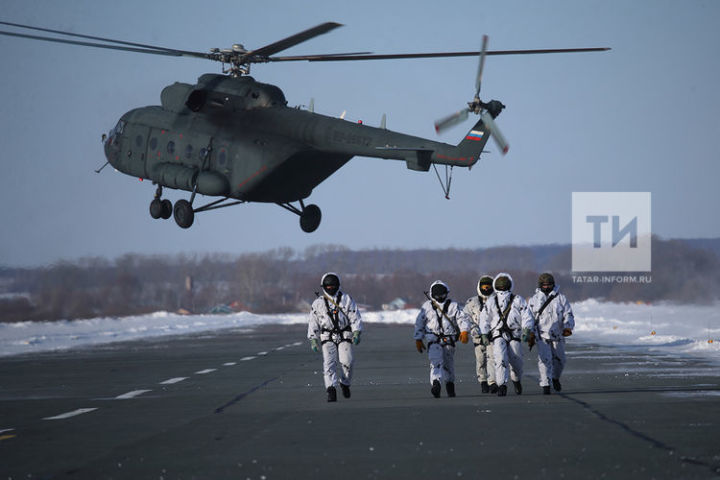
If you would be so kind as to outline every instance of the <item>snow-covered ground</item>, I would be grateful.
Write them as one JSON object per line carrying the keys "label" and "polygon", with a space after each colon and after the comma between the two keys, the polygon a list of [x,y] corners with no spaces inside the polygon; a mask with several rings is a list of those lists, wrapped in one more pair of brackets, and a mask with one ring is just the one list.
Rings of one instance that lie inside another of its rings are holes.
{"label": "snow-covered ground", "polygon": [[[662,304],[654,305],[620,304],[587,300],[573,304],[576,320],[576,330],[570,341],[596,343],[603,345],[645,347],[649,350],[704,357],[720,361],[720,305],[703,306]],[[0,323],[0,356],[55,350],[167,335],[176,335],[229,328],[251,328],[268,324],[305,324],[308,315],[296,314],[258,315],[245,312],[226,315],[182,315],[164,312],[154,314],[117,318],[98,318],[85,320],[42,322]],[[363,312],[363,320],[372,328],[372,323],[386,323],[407,325],[410,337],[417,310]]]}

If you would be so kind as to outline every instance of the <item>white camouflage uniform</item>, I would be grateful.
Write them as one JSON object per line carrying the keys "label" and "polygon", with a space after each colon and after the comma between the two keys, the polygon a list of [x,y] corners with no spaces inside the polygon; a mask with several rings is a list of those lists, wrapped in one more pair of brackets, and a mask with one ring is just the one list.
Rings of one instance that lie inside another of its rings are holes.
{"label": "white camouflage uniform", "polygon": [[471,334],[476,360],[476,374],[478,382],[488,381],[488,385],[496,384],[493,351],[492,344],[487,346],[482,343],[479,323],[482,310],[487,300],[479,295],[477,295],[469,298],[466,302],[463,310],[470,320],[471,324]]}
{"label": "white camouflage uniform", "polygon": [[538,319],[537,314],[549,295],[544,294],[538,287],[528,303],[529,307],[536,319],[537,326],[535,331],[538,350],[538,365],[540,376],[540,386],[550,386],[550,379],[559,379],[563,371],[566,362],[565,347],[565,339],[562,334],[564,329],[574,329],[575,324],[572,309],[565,295],[559,292],[556,286],[550,294],[556,296],[545,308]]}
{"label": "white camouflage uniform", "polygon": [[[527,307],[527,303],[523,297],[512,294],[512,286],[509,291],[498,291],[496,285],[498,278],[504,276],[509,278],[512,285],[512,277],[506,273],[500,273],[494,278],[493,285],[495,292],[489,298],[481,314],[480,321],[480,332],[489,336],[494,349],[495,371],[495,378],[498,385],[506,385],[508,381],[508,363],[510,367],[509,377],[514,382],[519,382],[523,373],[523,361],[521,343],[522,330],[526,328],[532,330],[534,326],[534,317]],[[506,311],[511,295],[513,295],[512,305],[507,316],[507,330],[505,330],[500,315],[500,311]]]}
{"label": "white camouflage uniform", "polygon": [[[415,322],[414,339],[426,342],[430,364],[430,384],[437,379],[441,383],[455,382],[454,354],[455,350],[455,344],[461,331],[470,331],[470,321],[466,314],[460,310],[457,302],[447,299],[437,310],[433,308],[433,303],[429,300],[422,305]],[[441,313],[447,305],[446,312],[447,318]]]}
{"label": "white camouflage uniform", "polygon": [[[339,382],[350,387],[352,381],[354,361],[352,349],[352,342],[353,332],[362,332],[361,316],[353,299],[339,289],[335,297],[331,297],[324,291],[312,304],[308,325],[308,339],[316,339],[321,346],[323,355],[323,370],[325,387],[337,387]],[[337,317],[337,327],[332,321]],[[333,301],[339,305],[340,310],[334,305]],[[338,361],[341,368],[338,370]],[[336,316],[332,313],[336,311]]]}

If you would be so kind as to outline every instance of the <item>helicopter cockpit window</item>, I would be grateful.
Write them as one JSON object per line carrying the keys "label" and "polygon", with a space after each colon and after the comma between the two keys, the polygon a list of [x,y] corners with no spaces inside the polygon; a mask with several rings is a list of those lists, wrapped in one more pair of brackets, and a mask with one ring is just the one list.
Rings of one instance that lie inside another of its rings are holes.
{"label": "helicopter cockpit window", "polygon": [[167,152],[172,155],[175,151],[175,145],[174,141],[169,141],[167,145]]}
{"label": "helicopter cockpit window", "polygon": [[185,158],[190,159],[192,155],[193,151],[193,149],[192,145],[188,144],[186,148]]}
{"label": "helicopter cockpit window", "polygon": [[204,160],[207,154],[207,149],[203,148],[199,150],[199,158],[200,160]]}
{"label": "helicopter cockpit window", "polygon": [[119,120],[114,130],[117,135],[122,135],[124,130],[125,124],[125,122],[121,120]]}
{"label": "helicopter cockpit window", "polygon": [[155,150],[157,147],[157,142],[158,144],[157,138],[152,138],[150,141],[150,148],[151,150]]}
{"label": "helicopter cockpit window", "polygon": [[218,159],[220,165],[225,165],[226,159],[226,151],[223,149],[222,149],[219,154]]}

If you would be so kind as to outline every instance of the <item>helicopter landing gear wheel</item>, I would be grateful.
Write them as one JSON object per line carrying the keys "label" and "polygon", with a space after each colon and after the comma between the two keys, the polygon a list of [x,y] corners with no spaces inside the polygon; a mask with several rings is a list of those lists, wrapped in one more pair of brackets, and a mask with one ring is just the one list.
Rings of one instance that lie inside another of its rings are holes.
{"label": "helicopter landing gear wheel", "polygon": [[162,217],[163,211],[163,205],[161,199],[156,198],[151,201],[149,209],[151,217],[154,219],[158,219]]}
{"label": "helicopter landing gear wheel", "polygon": [[304,208],[300,216],[300,224],[301,228],[304,232],[309,233],[315,231],[318,227],[321,221],[321,217],[322,217],[320,208],[316,204],[311,204]]}
{"label": "helicopter landing gear wheel", "polygon": [[192,205],[187,200],[181,199],[176,202],[173,212],[175,220],[178,226],[185,229],[189,228],[193,224],[194,220],[194,211]]}
{"label": "helicopter landing gear wheel", "polygon": [[164,219],[169,219],[173,214],[173,206],[171,201],[167,199],[163,199],[161,203],[162,207],[161,217]]}

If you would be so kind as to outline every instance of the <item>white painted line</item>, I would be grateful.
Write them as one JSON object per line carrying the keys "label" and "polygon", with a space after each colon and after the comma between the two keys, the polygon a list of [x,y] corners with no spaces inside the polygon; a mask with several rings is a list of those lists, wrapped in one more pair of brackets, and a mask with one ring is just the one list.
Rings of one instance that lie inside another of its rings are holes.
{"label": "white painted line", "polygon": [[195,374],[201,375],[210,373],[216,371],[216,369],[207,369],[203,370],[195,372]]}
{"label": "white painted line", "polygon": [[277,347],[273,350],[277,351],[280,351],[284,349],[285,347],[283,346],[279,346],[281,347]]}
{"label": "white painted line", "polygon": [[118,400],[130,399],[151,391],[152,390],[134,390],[136,391],[131,391],[121,395],[120,395],[114,398]]}
{"label": "white painted line", "polygon": [[266,351],[261,351],[263,352],[259,352],[255,355],[261,356],[264,356],[268,354],[268,352]]}
{"label": "white painted line", "polygon": [[296,342],[291,345],[295,346],[299,346],[302,345],[302,342]]}
{"label": "white painted line", "polygon": [[236,364],[236,362],[226,362],[228,363],[224,363],[223,366],[235,366]]}
{"label": "white painted line", "polygon": [[9,428],[5,429],[0,429],[0,434],[2,434],[6,432],[14,431],[16,429],[14,428]]}
{"label": "white painted line", "polygon": [[164,385],[174,384],[182,381],[188,378],[189,377],[174,377],[176,378],[171,378],[169,379],[159,383],[159,384]]}
{"label": "white painted line", "polygon": [[59,420],[68,418],[86,413],[96,410],[98,408],[82,408],[73,411],[61,414],[56,416],[43,418],[45,420]]}
{"label": "white painted line", "polygon": [[248,361],[257,358],[256,356],[248,356],[240,359],[240,361]]}

